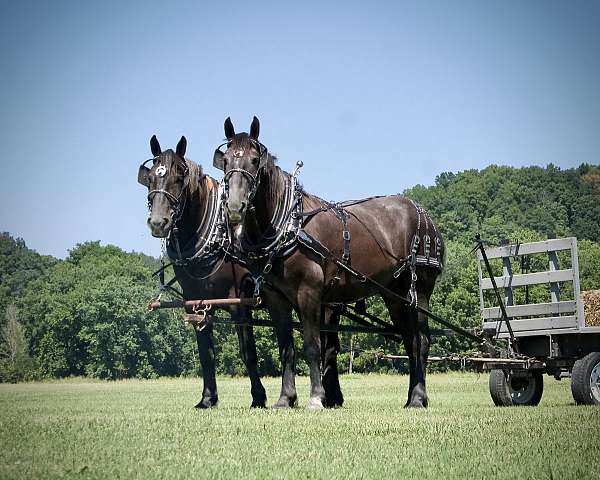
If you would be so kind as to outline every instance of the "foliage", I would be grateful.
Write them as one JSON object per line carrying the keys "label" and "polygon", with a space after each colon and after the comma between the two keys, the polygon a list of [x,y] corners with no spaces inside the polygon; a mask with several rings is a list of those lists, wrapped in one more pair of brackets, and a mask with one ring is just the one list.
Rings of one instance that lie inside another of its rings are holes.
{"label": "foliage", "polygon": [[571,236],[596,242],[600,242],[600,209],[598,181],[600,167],[585,164],[576,169],[561,170],[556,166],[516,168],[492,165],[481,171],[470,170],[456,174],[448,172],[438,175],[435,186],[429,187],[418,185],[406,191],[406,195],[414,199],[427,208],[447,240],[458,240],[466,244],[477,231],[485,238],[492,241],[511,237],[523,229],[535,232],[545,238]]}
{"label": "foliage", "polygon": [[593,242],[586,240],[578,242],[579,256],[579,263],[581,283],[581,290],[591,290],[600,289],[600,242]]}
{"label": "foliage", "polygon": [[5,316],[4,313],[7,306],[15,301],[22,293],[29,282],[37,278],[50,266],[56,263],[56,259],[49,256],[42,256],[27,247],[23,239],[11,237],[8,232],[0,233],[0,321],[4,321]]}
{"label": "foliage", "polygon": [[154,281],[151,277],[152,270],[141,255],[126,253],[114,246],[101,247],[97,241],[75,246],[66,260],[55,264],[42,276],[29,284],[21,299],[21,310],[31,344],[31,351],[39,362],[41,375],[52,377],[83,375],[112,379],[131,377],[147,378],[162,375],[177,375],[194,370],[193,340],[180,322],[175,322],[167,312],[151,313],[147,312],[147,302],[155,293]]}
{"label": "foliage", "polygon": [[0,381],[5,382],[14,382],[33,379],[35,372],[33,359],[29,356],[27,341],[23,328],[18,318],[18,311],[14,305],[9,305],[6,311],[6,321],[2,327],[0,335]]}

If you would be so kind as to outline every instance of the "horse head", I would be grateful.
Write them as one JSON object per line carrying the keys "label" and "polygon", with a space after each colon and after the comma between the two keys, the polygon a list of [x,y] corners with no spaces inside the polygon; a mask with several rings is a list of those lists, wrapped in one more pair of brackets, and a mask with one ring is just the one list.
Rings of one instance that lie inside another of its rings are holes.
{"label": "horse head", "polygon": [[[258,118],[254,117],[248,134],[244,132],[236,134],[232,123],[229,117],[225,120],[224,128],[227,141],[217,148],[214,156],[213,165],[224,172],[223,180],[226,186],[227,198],[225,205],[229,221],[232,225],[243,223],[246,213],[259,185],[261,172],[270,157],[265,146],[258,141],[260,126]],[[220,148],[226,145],[227,149],[223,152]]]}
{"label": "horse head", "polygon": [[[184,157],[187,145],[186,139],[183,135],[178,143],[175,151],[169,149],[163,152],[155,135],[151,137],[150,145],[153,158],[146,161],[139,167],[138,182],[148,188],[148,203],[150,212],[147,222],[153,237],[164,238],[168,236],[172,228],[180,218],[185,207],[186,197],[186,192],[189,182],[190,173],[188,165]],[[146,166],[152,161],[152,167]]]}

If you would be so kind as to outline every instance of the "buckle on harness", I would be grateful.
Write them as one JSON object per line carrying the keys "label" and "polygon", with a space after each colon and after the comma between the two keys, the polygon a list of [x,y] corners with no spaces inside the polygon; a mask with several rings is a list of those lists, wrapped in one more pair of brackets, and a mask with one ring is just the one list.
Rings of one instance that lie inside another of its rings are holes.
{"label": "buckle on harness", "polygon": [[259,276],[255,278],[254,279],[254,288],[253,297],[257,299],[260,299],[260,291],[263,279],[262,275]]}
{"label": "buckle on harness", "polygon": [[344,230],[343,233],[343,239],[346,241],[350,241],[350,234],[349,230]]}

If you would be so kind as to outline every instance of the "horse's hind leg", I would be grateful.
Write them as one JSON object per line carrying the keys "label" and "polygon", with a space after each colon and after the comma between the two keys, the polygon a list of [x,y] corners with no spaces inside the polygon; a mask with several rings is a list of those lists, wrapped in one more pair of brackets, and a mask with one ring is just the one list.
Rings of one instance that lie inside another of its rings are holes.
{"label": "horse's hind leg", "polygon": [[[246,367],[251,383],[251,388],[252,402],[251,407],[256,408],[265,408],[267,399],[265,390],[261,382],[258,372],[258,363],[255,338],[254,336],[253,327],[246,325],[236,325],[236,329],[239,341],[240,351],[242,359]],[[239,309],[232,317],[234,321],[240,320],[244,322],[251,320],[252,314],[249,308]],[[239,315],[242,311],[243,315]]]}
{"label": "horse's hind leg", "polygon": [[[340,388],[338,367],[337,362],[337,355],[340,350],[339,336],[337,332],[321,332],[322,353],[323,373],[322,381],[325,394],[327,407],[338,407],[343,405],[344,399]],[[334,326],[339,324],[339,316],[328,308],[324,308],[323,317],[323,323],[326,325],[332,325]]]}
{"label": "horse's hind leg", "polygon": [[215,356],[211,325],[207,325],[201,330],[195,326],[195,330],[199,357],[203,374],[203,389],[201,401],[194,408],[209,408],[217,405],[218,399],[215,371]]}
{"label": "horse's hind leg", "polygon": [[[393,299],[384,298],[387,307],[393,322],[400,330],[407,355],[409,359],[409,370],[410,376],[408,398],[405,407],[427,407],[428,401],[426,390],[426,368],[430,345],[430,336],[427,316]],[[429,296],[421,291],[418,295],[418,305],[424,308],[429,309]]]}
{"label": "horse's hind leg", "polygon": [[321,312],[321,305],[320,296],[317,289],[312,286],[304,285],[298,289],[298,310],[303,326],[303,335],[305,355],[309,366],[310,376],[310,398],[308,404],[308,409],[322,409],[326,403],[325,392],[322,381],[321,372],[321,343],[320,334]]}

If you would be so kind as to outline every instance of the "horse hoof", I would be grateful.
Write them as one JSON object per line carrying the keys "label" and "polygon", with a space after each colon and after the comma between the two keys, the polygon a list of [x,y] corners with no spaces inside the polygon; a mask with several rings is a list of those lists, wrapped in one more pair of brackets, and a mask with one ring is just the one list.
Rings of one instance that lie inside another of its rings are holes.
{"label": "horse hoof", "polygon": [[321,398],[317,397],[311,397],[308,403],[307,408],[307,409],[312,410],[323,410],[324,408],[323,402]]}
{"label": "horse hoof", "polygon": [[218,398],[213,398],[207,397],[209,398],[204,398],[194,406],[194,408],[199,409],[206,409],[216,407],[218,403]]}
{"label": "horse hoof", "polygon": [[336,395],[331,398],[327,397],[326,400],[326,407],[329,408],[339,408],[343,406],[344,400],[343,396],[341,394],[337,395]]}
{"label": "horse hoof", "polygon": [[427,408],[427,403],[428,402],[419,400],[420,401],[414,400],[410,402],[407,402],[404,407],[405,408],[416,408],[423,409]]}
{"label": "horse hoof", "polygon": [[292,399],[285,396],[281,396],[278,400],[272,407],[274,409],[283,409],[292,408],[296,403],[296,399],[294,398]]}
{"label": "horse hoof", "polygon": [[266,397],[265,399],[255,400],[254,399],[251,405],[251,408],[266,408]]}

